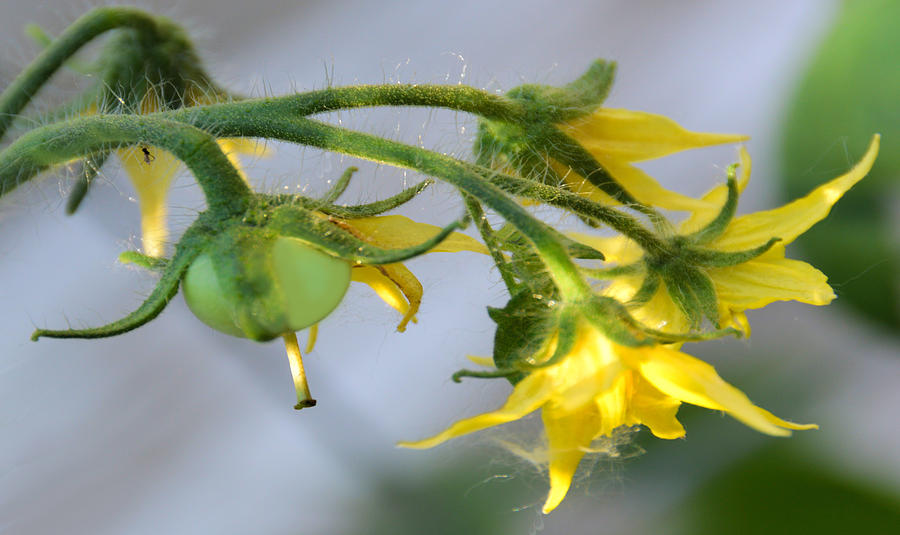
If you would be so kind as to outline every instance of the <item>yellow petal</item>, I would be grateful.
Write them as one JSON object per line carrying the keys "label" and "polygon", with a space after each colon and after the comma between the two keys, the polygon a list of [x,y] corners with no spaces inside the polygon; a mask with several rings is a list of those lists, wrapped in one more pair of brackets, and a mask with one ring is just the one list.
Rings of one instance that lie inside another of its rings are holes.
{"label": "yellow petal", "polygon": [[351,272],[351,280],[369,285],[383,301],[403,315],[402,319],[397,328],[400,333],[404,331],[409,321],[415,322],[415,316],[421,303],[423,288],[417,278],[402,264],[390,264],[378,266],[354,266]]}
{"label": "yellow petal", "polygon": [[415,442],[402,442],[397,444],[402,447],[420,449],[431,448],[450,439],[497,425],[501,425],[521,418],[535,410],[545,403],[552,391],[553,385],[542,373],[532,373],[517,384],[504,406],[495,411],[456,422],[444,431],[430,438]]}
{"label": "yellow petal", "polygon": [[642,112],[620,109],[600,108],[590,115],[576,120],[564,127],[563,131],[572,137],[593,154],[608,156],[624,162],[634,162],[658,158],[672,153],[695,148],[726,143],[733,143],[747,140],[748,136],[725,134],[699,133],[686,130],[672,120],[664,116]]}
{"label": "yellow petal", "polygon": [[774,417],[771,413],[754,405],[745,394],[722,379],[710,365],[700,360],[675,350],[659,346],[647,352],[648,357],[639,366],[640,373],[656,388],[666,395],[684,402],[716,410],[724,410],[736,419],[760,432],[775,436],[784,436],[791,435],[789,429],[811,428],[798,426]]}
{"label": "yellow petal", "polygon": [[258,157],[268,156],[270,153],[265,144],[252,139],[244,138],[223,138],[217,140],[218,145],[244,181],[249,184],[249,180],[243,170],[242,164],[239,155],[243,154]]}
{"label": "yellow petal", "polygon": [[676,417],[681,402],[660,392],[639,375],[633,374],[633,393],[630,404],[630,414],[632,421],[628,423],[642,424],[648,427],[655,437],[665,439],[671,439],[682,438],[685,434],[685,430]]}
{"label": "yellow petal", "polygon": [[308,341],[307,340],[306,352],[307,354],[311,353],[314,349],[317,340],[318,334],[318,322],[309,328]]}
{"label": "yellow petal", "polygon": [[542,419],[544,423],[548,440],[550,491],[541,512],[547,514],[557,507],[566,495],[579,463],[596,435],[601,423],[601,417],[595,406],[589,404],[581,410],[573,412],[565,412],[552,405],[545,406],[542,412]]}
{"label": "yellow petal", "polygon": [[665,189],[654,179],[648,174],[642,170],[623,161],[604,155],[597,155],[598,162],[637,200],[648,205],[671,210],[700,210],[709,209],[713,206],[707,202]]}
{"label": "yellow petal", "polygon": [[624,373],[619,373],[612,385],[608,388],[598,393],[594,398],[595,404],[600,415],[600,426],[594,436],[609,435],[617,428],[627,423],[628,401],[628,393],[630,378],[630,374]]}
{"label": "yellow petal", "polygon": [[690,331],[690,323],[684,314],[671,298],[664,281],[649,301],[643,305],[630,309],[632,316],[647,327],[669,333],[684,333]]}
{"label": "yellow petal", "polygon": [[[377,246],[387,248],[405,248],[414,246],[434,237],[441,230],[439,226],[416,222],[404,216],[398,215],[389,215],[374,217],[346,220],[345,223],[357,231],[362,239]],[[455,231],[429,252],[452,252],[469,251],[490,254],[485,246],[470,236]]]}
{"label": "yellow petal", "polygon": [[775,301],[794,300],[815,305],[826,305],[835,298],[835,294],[827,282],[827,276],[806,262],[784,258],[784,247],[776,246],[765,254],[742,264],[720,268],[708,268],[707,272],[714,284],[717,296],[722,304],[731,308],[741,310],[759,308]]}
{"label": "yellow petal", "polygon": [[[643,171],[625,162],[601,155],[595,155],[598,161],[622,187],[636,199],[646,204],[674,210],[712,209],[712,205],[663,188],[658,182]],[[577,173],[551,159],[550,165],[563,179],[571,191],[603,205],[612,206],[621,204]]]}
{"label": "yellow petal", "polygon": [[873,165],[878,153],[880,136],[876,134],[872,139],[866,154],[850,171],[815,189],[804,197],[776,209],[749,214],[734,219],[722,235],[709,245],[719,250],[730,251],[744,250],[762,245],[773,237],[780,237],[783,244],[787,244],[828,215],[832,207],[849,189],[866,175]]}
{"label": "yellow petal", "polygon": [[[168,237],[166,200],[170,186],[180,165],[179,161],[172,153],[153,147],[136,146],[118,150],[117,153],[127,174],[137,193],[141,211],[143,247],[146,255],[158,257],[164,255],[164,244]],[[143,153],[145,148],[149,154]]]}
{"label": "yellow petal", "polygon": [[[714,220],[720,211],[727,198],[728,193],[727,184],[720,184],[704,195],[701,199],[707,203],[709,207],[693,211],[690,216],[679,225],[679,234],[686,235],[698,231]],[[739,193],[743,192],[749,182],[752,166],[751,158],[745,147],[741,146],[739,150],[739,162],[737,184]]]}
{"label": "yellow petal", "polygon": [[467,359],[477,365],[487,367],[494,367],[495,365],[492,357],[488,357],[477,356],[471,355],[467,355]]}

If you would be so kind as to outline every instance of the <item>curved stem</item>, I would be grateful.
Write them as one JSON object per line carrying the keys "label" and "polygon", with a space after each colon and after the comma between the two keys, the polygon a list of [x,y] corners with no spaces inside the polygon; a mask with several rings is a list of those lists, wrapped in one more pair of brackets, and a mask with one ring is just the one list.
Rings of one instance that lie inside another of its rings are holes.
{"label": "curved stem", "polygon": [[93,10],[81,17],[40,53],[38,57],[24,70],[13,81],[0,95],[0,140],[18,115],[47,80],[70,58],[83,46],[99,35],[115,28],[128,27],[152,37],[156,35],[157,19],[144,11],[128,7],[102,7]]}
{"label": "curved stem", "polygon": [[534,199],[546,204],[560,207],[601,222],[618,231],[634,241],[649,253],[665,253],[669,250],[658,237],[648,230],[636,219],[616,209],[601,205],[577,194],[531,180],[524,179],[494,172],[490,173],[483,176],[505,191],[516,195]]}
{"label": "curved stem", "polygon": [[591,297],[590,287],[581,276],[565,249],[556,238],[554,232],[495,186],[473,171],[465,164],[452,158],[423,149],[303,118],[291,118],[281,114],[243,114],[236,116],[211,115],[207,113],[185,115],[177,112],[165,112],[168,117],[189,117],[192,124],[201,128],[213,130],[221,137],[264,137],[299,143],[375,161],[412,169],[441,179],[472,195],[491,208],[517,228],[532,242],[549,271],[563,299],[569,302],[585,301]]}
{"label": "curved stem", "polygon": [[511,99],[467,86],[454,86],[403,84],[364,85],[325,89],[274,98],[249,99],[244,101],[215,104],[207,107],[217,113],[268,114],[282,114],[295,117],[348,109],[378,106],[410,106],[437,107],[475,114],[484,118],[521,124],[527,121],[525,107]]}
{"label": "curved stem", "polygon": [[123,145],[145,143],[160,147],[171,152],[184,162],[193,173],[205,194],[209,211],[217,216],[230,216],[244,210],[252,192],[217,144],[213,136],[193,126],[165,119],[161,117],[121,115],[101,115],[75,119],[29,131],[0,153],[0,197],[7,194],[18,186],[51,166]]}

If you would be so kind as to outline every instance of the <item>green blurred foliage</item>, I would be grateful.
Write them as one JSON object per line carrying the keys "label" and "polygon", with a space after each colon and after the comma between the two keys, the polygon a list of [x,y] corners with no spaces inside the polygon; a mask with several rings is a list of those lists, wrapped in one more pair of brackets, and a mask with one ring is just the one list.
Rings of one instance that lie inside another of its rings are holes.
{"label": "green blurred foliage", "polygon": [[439,469],[427,474],[385,474],[376,484],[376,488],[367,495],[371,498],[350,513],[359,525],[349,532],[371,535],[423,535],[499,535],[507,533],[529,533],[536,515],[519,512],[523,506],[535,506],[539,504],[534,488],[526,484],[522,478],[500,473],[502,468],[486,458],[468,458],[450,457]]}
{"label": "green blurred foliage", "polygon": [[682,533],[686,535],[801,534],[879,534],[896,533],[900,524],[900,499],[829,472],[823,467],[810,464],[803,448],[780,442],[759,450],[721,472],[673,511],[673,516],[662,523],[666,533]]}
{"label": "green blurred foliage", "polygon": [[900,0],[852,0],[845,2],[831,31],[823,43],[801,83],[785,118],[782,160],[785,192],[790,199],[801,196],[821,183],[843,172],[862,154],[873,133],[882,133],[881,151],[872,172],[837,204],[829,218],[805,234],[800,242],[803,251],[815,265],[827,274],[842,302],[850,305],[870,319],[895,331],[900,329],[900,231],[896,227],[896,215],[890,215],[900,207],[900,41]]}

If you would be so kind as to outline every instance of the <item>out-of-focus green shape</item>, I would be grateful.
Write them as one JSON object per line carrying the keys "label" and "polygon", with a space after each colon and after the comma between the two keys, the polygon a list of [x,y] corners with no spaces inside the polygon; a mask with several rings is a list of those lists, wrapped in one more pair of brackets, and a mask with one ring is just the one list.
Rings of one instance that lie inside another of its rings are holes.
{"label": "out-of-focus green shape", "polygon": [[790,199],[800,197],[822,182],[846,170],[863,150],[874,132],[883,134],[881,152],[870,174],[837,204],[830,217],[805,234],[800,244],[811,262],[827,274],[841,302],[852,306],[867,317],[896,331],[900,328],[900,231],[897,227],[897,212],[900,208],[900,29],[900,2],[893,0],[849,0],[844,3],[835,23],[802,81],[786,116],[783,145],[784,189]]}
{"label": "out-of-focus green shape", "polygon": [[879,534],[896,533],[900,522],[900,499],[845,479],[809,462],[802,449],[775,445],[760,450],[720,473],[674,510],[675,516],[665,519],[666,532],[688,535],[745,535],[812,534],[819,535],[842,534]]}
{"label": "out-of-focus green shape", "polygon": [[502,474],[500,467],[484,458],[466,458],[454,457],[436,470],[422,477],[411,477],[407,474],[388,474],[381,478],[367,495],[370,499],[347,512],[355,518],[356,528],[348,532],[372,535],[501,535],[509,533],[529,533],[535,514],[523,514],[518,510],[524,506],[539,507],[540,500],[533,495],[535,489],[527,487],[521,478]]}

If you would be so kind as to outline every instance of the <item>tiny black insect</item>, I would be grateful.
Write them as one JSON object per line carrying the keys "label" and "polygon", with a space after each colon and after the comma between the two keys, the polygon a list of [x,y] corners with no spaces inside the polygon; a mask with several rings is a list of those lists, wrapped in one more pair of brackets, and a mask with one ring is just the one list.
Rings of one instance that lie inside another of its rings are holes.
{"label": "tiny black insect", "polygon": [[141,145],[140,147],[142,152],[144,156],[144,161],[148,164],[155,160],[155,158],[146,146]]}

